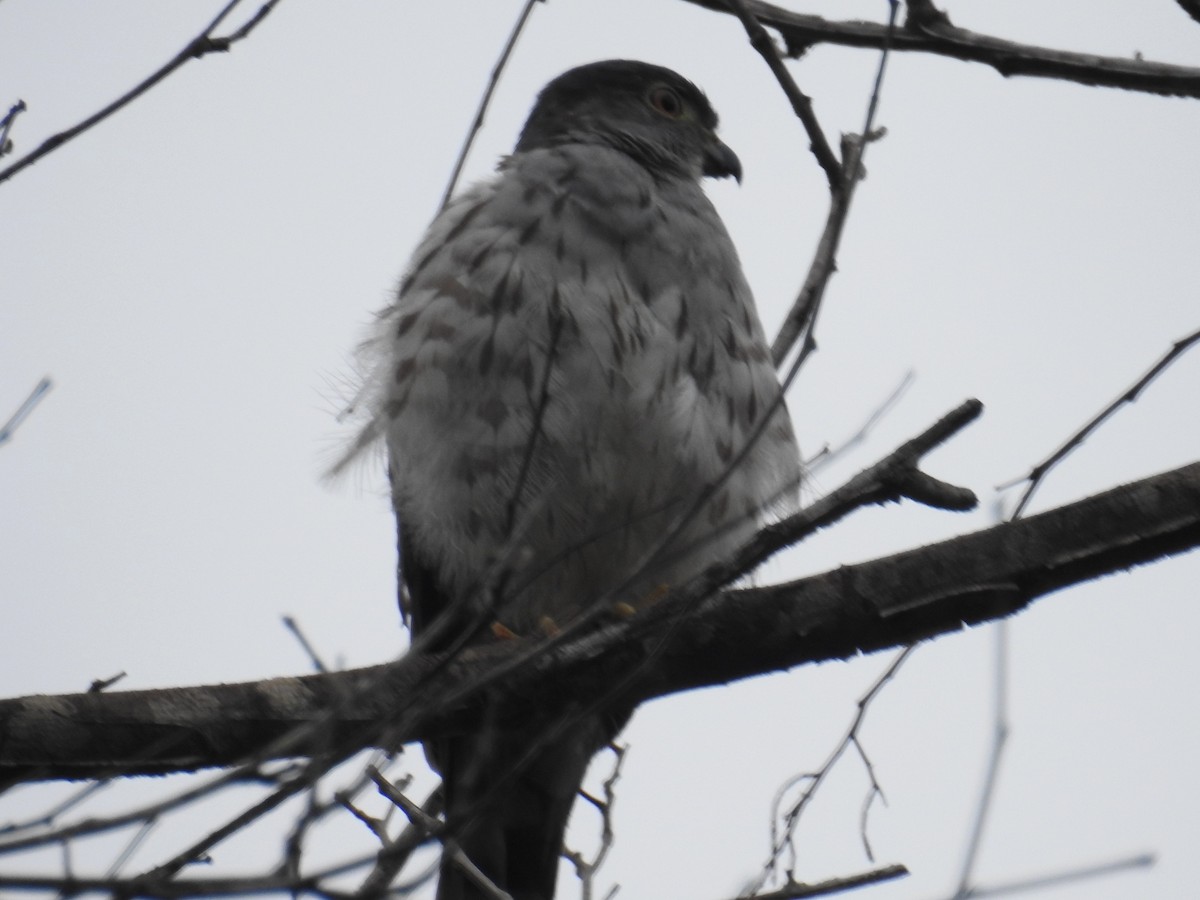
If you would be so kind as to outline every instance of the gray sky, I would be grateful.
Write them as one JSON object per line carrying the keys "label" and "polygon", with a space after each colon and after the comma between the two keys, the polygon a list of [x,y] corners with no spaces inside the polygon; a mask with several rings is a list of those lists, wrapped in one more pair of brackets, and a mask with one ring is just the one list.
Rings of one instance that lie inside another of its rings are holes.
{"label": "gray sky", "polygon": [[[435,207],[475,105],[519,2],[329,3],[286,0],[247,43],[187,66],[130,108],[0,187],[0,419],[47,373],[56,386],[0,455],[0,695],[69,692],[124,669],[126,689],[243,680],[307,671],[307,658],[279,621],[290,613],[327,658],[351,667],[390,659],[404,646],[394,603],[392,528],[381,473],[368,471],[333,489],[320,476],[341,438],[334,420],[353,349],[372,310],[382,306]],[[797,576],[985,527],[996,519],[996,485],[1021,475],[1200,322],[1198,233],[1200,104],[1019,78],[947,59],[893,58],[879,116],[889,136],[871,148],[811,360],[789,402],[807,452],[849,435],[911,368],[918,381],[865,445],[819,473],[809,490],[822,494],[971,395],[985,401],[985,417],[927,461],[932,474],[977,490],[981,510],[959,516],[904,504],[865,512],[770,564],[762,580]],[[1199,555],[1047,597],[1013,622],[1010,693],[1013,734],[978,874],[983,885],[1155,851],[1156,868],[1032,895],[1058,898],[1191,897],[1200,878],[1196,707]],[[633,747],[618,794],[618,842],[602,875],[628,897],[731,897],[764,859],[771,796],[787,776],[817,768],[854,714],[854,701],[889,660],[880,655],[661,701],[642,709],[624,737]],[[537,89],[559,71],[592,59],[630,56],[674,67],[706,89],[746,170],[744,185],[712,184],[772,334],[802,279],[828,203],[822,177],[777,86],[733,19],[677,2],[554,0],[535,9],[467,169],[481,178],[510,146]],[[872,810],[869,835],[879,863],[907,863],[913,877],[871,890],[875,898],[931,898],[947,892],[957,873],[991,735],[992,632],[982,627],[923,646],[873,708],[863,738],[889,802]],[[0,104],[29,103],[13,135],[19,154],[110,101],[177,52],[220,4],[9,0],[0,5]],[[1193,353],[1055,472],[1036,500],[1041,509],[1200,458],[1200,353]],[[958,25],[1046,46],[1193,64],[1200,58],[1200,28],[1170,2],[1025,2],[952,5]],[[802,826],[798,877],[809,881],[866,868],[856,824],[866,784],[861,766],[847,759]],[[876,58],[869,52],[822,47],[791,67],[830,135],[860,128]],[[793,3],[793,9],[879,19],[884,2]],[[32,812],[36,792],[0,799],[0,822]],[[179,833],[166,828],[134,861],[158,863]],[[259,853],[234,847],[217,851],[217,865],[251,867]],[[346,845],[328,840],[318,856],[335,859]],[[587,815],[572,834],[589,840]]]}

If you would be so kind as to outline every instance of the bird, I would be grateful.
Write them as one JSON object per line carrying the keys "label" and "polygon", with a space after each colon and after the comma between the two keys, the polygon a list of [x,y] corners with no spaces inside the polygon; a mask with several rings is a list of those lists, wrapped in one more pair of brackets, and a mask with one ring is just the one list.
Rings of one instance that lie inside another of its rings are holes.
{"label": "bird", "polygon": [[[704,92],[670,68],[618,58],[581,65],[554,78],[540,91],[512,152],[500,160],[493,175],[457,195],[436,215],[409,263],[393,302],[379,313],[359,351],[362,385],[352,408],[363,420],[335,470],[383,443],[397,524],[402,609],[415,645],[431,652],[558,632],[599,608],[633,616],[734,550],[766,520],[795,508],[802,471],[795,436],[753,298],[730,235],[702,186],[704,178],[743,177],[738,155],[717,137],[718,118]],[[553,900],[567,819],[591,758],[613,740],[633,710],[595,708],[573,716],[518,723],[482,722],[475,731],[427,743],[426,752],[443,777],[445,821],[437,900],[492,898],[478,874],[517,900]]]}

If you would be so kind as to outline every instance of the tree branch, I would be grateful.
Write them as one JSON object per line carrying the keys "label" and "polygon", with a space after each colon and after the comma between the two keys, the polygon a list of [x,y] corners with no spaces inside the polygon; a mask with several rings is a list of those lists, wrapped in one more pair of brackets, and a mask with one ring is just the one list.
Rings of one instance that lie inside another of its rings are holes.
{"label": "tree branch", "polygon": [[752,46],[762,57],[775,76],[797,117],[802,123],[810,139],[810,148],[825,173],[832,193],[840,192],[845,176],[841,162],[833,151],[816,118],[810,97],[802,92],[786,68],[769,34],[749,10],[744,0],[728,0],[729,10],[742,22]]}
{"label": "tree branch", "polygon": [[831,895],[858,889],[862,887],[907,876],[909,872],[904,865],[890,865],[875,870],[846,877],[836,878],[814,884],[808,884],[793,882],[777,890],[754,895],[752,900],[796,900]]}
{"label": "tree branch", "polygon": [[194,38],[169,61],[137,85],[105,107],[68,129],[46,139],[35,149],[0,171],[0,183],[4,182],[77,136],[98,124],[131,103],[192,59],[198,59],[212,52],[228,52],[233,44],[245,38],[261,23],[280,0],[266,0],[257,12],[239,29],[225,37],[214,36],[214,32],[242,0],[230,0],[204,30]]}
{"label": "tree branch", "polygon": [[438,211],[444,210],[454,195],[464,166],[475,139],[484,124],[485,115],[504,69],[518,40],[526,25],[536,0],[527,0],[521,11],[493,68],[476,110],[475,117],[461,147],[439,205]]}
{"label": "tree branch", "polygon": [[7,442],[11,439],[17,428],[32,411],[54,384],[47,375],[42,378],[18,408],[3,425],[0,425],[0,446]]}
{"label": "tree branch", "polygon": [[1190,335],[1175,342],[1169,351],[1152,366],[1144,375],[1073,434],[1047,458],[1032,468],[1029,473],[1016,481],[1001,486],[1001,490],[1013,486],[1023,481],[1029,482],[1012,514],[1013,518],[1019,517],[1027,507],[1034,494],[1049,472],[1079,447],[1124,405],[1133,404],[1152,382],[1192,347],[1200,343],[1200,329]]}
{"label": "tree branch", "polygon": [[1176,0],[1177,4],[1182,8],[1184,12],[1197,22],[1200,23],[1200,0]]}
{"label": "tree branch", "polygon": [[[488,705],[492,714],[519,721],[532,708],[565,708],[596,701],[631,703],[801,665],[899,646],[1014,613],[1033,600],[1064,587],[1200,546],[1200,462],[1041,514],[915,550],[776,586],[718,593],[681,616],[679,603],[692,600],[669,597],[645,612],[538,655],[498,684],[487,673],[530,651],[531,641],[517,640],[466,650],[450,660],[431,654],[410,655],[394,663],[349,671],[240,684],[143,691],[29,697],[0,701],[0,781],[166,772],[228,765],[254,758],[265,746],[326,716],[330,725],[283,743],[276,755],[331,754],[374,743],[390,746],[468,730]],[[486,682],[487,696],[463,687]]]}
{"label": "tree branch", "polygon": [[[904,30],[897,31],[891,39],[891,50],[921,52],[988,65],[1005,77],[1022,76],[1057,79],[1091,86],[1115,88],[1169,96],[1200,98],[1200,69],[1130,58],[1073,52],[1018,43],[955,27],[947,19],[938,24],[925,21],[914,22],[911,17]],[[861,21],[831,21],[818,16],[794,12],[760,0],[745,0],[746,9],[763,25],[775,29],[782,36],[790,56],[799,57],[813,46],[826,43],[853,47],[882,49],[888,39],[886,25]],[[724,0],[686,0],[697,5],[720,12],[733,14]]]}

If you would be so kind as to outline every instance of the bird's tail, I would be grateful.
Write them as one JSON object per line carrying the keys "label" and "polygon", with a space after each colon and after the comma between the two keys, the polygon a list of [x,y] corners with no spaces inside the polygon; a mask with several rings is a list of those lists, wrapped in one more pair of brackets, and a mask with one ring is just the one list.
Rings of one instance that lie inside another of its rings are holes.
{"label": "bird's tail", "polygon": [[546,730],[503,731],[487,727],[478,733],[441,741],[430,750],[442,772],[445,792],[446,842],[439,878],[437,900],[488,900],[495,895],[481,888],[462,863],[456,849],[491,882],[517,900],[553,900],[567,821],[592,757],[613,739],[626,717],[592,715],[581,719],[564,732],[548,738]]}

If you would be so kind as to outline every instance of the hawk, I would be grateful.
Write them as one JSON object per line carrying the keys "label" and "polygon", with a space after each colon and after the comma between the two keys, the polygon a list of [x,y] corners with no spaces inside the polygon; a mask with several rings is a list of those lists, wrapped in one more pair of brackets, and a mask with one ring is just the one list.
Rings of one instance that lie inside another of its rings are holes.
{"label": "hawk", "polygon": [[[457,196],[433,221],[411,262],[394,302],[380,313],[364,353],[363,427],[342,464],[379,440],[385,441],[399,536],[400,568],[414,640],[432,650],[559,629],[598,604],[633,610],[696,575],[751,536],[763,516],[794,505],[800,478],[799,453],[755,307],[730,236],[700,184],[704,176],[741,178],[740,160],[716,135],[717,117],[702,91],[669,68],[614,59],[574,68],[542,89],[512,154],[502,159],[494,176]],[[601,710],[566,720],[487,726],[426,748],[444,779],[447,847],[457,846],[478,870],[517,900],[552,900],[567,818],[590,758],[613,738],[631,710]],[[489,897],[448,851],[439,877],[438,900]]]}

